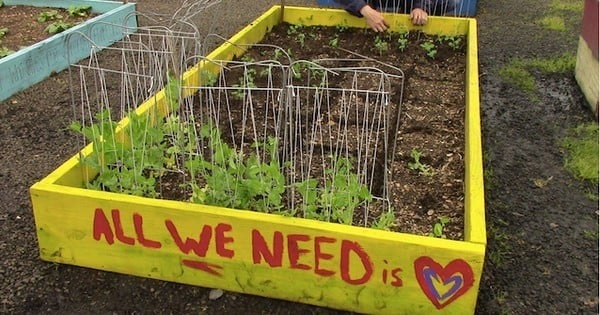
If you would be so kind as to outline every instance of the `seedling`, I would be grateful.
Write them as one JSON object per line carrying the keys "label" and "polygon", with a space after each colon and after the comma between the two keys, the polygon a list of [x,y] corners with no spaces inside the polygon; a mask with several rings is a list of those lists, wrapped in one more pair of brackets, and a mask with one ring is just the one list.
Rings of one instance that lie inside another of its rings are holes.
{"label": "seedling", "polygon": [[76,23],[58,21],[52,23],[45,28],[45,31],[49,33],[50,34],[57,34],[62,32],[76,25],[74,24]]}
{"label": "seedling", "polygon": [[70,6],[67,10],[69,16],[74,17],[85,17],[89,15],[91,11],[92,7],[90,6],[80,6],[76,7],[74,6]]}
{"label": "seedling", "polygon": [[3,48],[0,48],[0,58],[6,57],[7,56],[15,52],[5,47],[1,47]]}
{"label": "seedling", "polygon": [[391,227],[394,226],[395,214],[392,208],[388,211],[384,211],[374,223],[373,221],[371,228],[382,230],[390,230]]}
{"label": "seedling", "polygon": [[50,11],[45,11],[40,13],[37,20],[38,22],[43,23],[49,21],[58,20],[63,18],[63,16],[59,14],[60,13],[56,10],[48,10]]}
{"label": "seedling", "polygon": [[420,159],[422,154],[421,152],[415,149],[412,149],[411,154],[412,159],[413,157],[413,162],[409,162],[408,165],[409,169],[414,170],[418,170],[420,175],[428,176],[432,176],[436,174],[435,173],[430,165],[425,164],[421,163]]}
{"label": "seedling", "polygon": [[231,92],[233,97],[239,100],[243,100],[246,95],[246,90],[250,88],[255,88],[257,87],[254,80],[256,73],[256,69],[245,69],[244,76],[239,79],[240,84],[234,84],[231,86],[239,88]]}
{"label": "seedling", "polygon": [[335,27],[337,31],[337,32],[341,33],[347,31],[349,27],[348,24],[347,20],[345,20],[340,24],[336,25]]}
{"label": "seedling", "polygon": [[0,28],[0,39],[6,35],[9,31],[9,29],[7,28]]}
{"label": "seedling", "polygon": [[388,51],[389,47],[389,46],[388,42],[384,39],[378,36],[376,36],[374,42],[375,40],[374,44],[376,49],[379,53],[381,55],[383,55],[384,52]]}
{"label": "seedling", "polygon": [[403,51],[407,48],[409,40],[408,38],[409,34],[409,32],[403,32],[405,33],[400,33],[400,36],[397,41],[398,45],[398,49],[401,51]]}
{"label": "seedling", "polygon": [[339,43],[339,39],[336,35],[335,37],[329,40],[329,46],[336,48],[337,48]]}
{"label": "seedling", "polygon": [[216,85],[219,76],[211,71],[204,69],[200,71],[200,80],[202,85],[211,87]]}
{"label": "seedling", "polygon": [[441,43],[447,43],[449,47],[456,51],[457,50],[459,50],[462,46],[462,38],[458,36],[451,36],[447,35],[445,36],[440,36],[437,40]]}
{"label": "seedling", "polygon": [[296,38],[302,47],[304,47],[305,43],[306,35],[302,32],[303,26],[304,25],[290,25],[287,32],[288,35],[295,35]]}
{"label": "seedling", "polygon": [[437,53],[437,51],[435,43],[433,41],[429,40],[421,44],[420,47],[421,47],[426,51],[427,55],[428,56],[432,59],[434,59],[436,57]]}
{"label": "seedling", "polygon": [[437,220],[439,221],[434,224],[432,231],[429,235],[429,236],[439,238],[446,238],[444,231],[445,226],[450,222],[450,218],[442,216]]}

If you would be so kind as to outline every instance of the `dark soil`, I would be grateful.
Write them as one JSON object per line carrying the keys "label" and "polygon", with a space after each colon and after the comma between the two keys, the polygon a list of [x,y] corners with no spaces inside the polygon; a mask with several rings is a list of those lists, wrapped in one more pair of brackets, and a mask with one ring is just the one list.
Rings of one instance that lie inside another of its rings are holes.
{"label": "dark soil", "polygon": [[[17,51],[25,47],[48,38],[53,35],[47,31],[47,27],[53,23],[58,22],[71,23],[75,25],[95,16],[95,14],[91,14],[84,16],[69,16],[67,9],[58,8],[23,6],[0,6],[0,30],[5,28],[9,31],[0,38],[0,48],[7,48],[12,51]],[[55,19],[49,19],[43,22],[37,21],[41,14],[46,13],[56,11],[56,15],[52,15]]]}
{"label": "dark soil", "polygon": [[[488,234],[488,251],[476,314],[598,314],[598,203],[587,198],[585,193],[597,194],[599,186],[577,180],[562,168],[563,155],[557,143],[570,127],[594,120],[593,116],[584,106],[584,99],[572,75],[537,75],[537,101],[499,78],[497,70],[513,58],[551,57],[576,50],[578,23],[564,34],[545,30],[533,22],[543,15],[551,0],[516,2],[480,0],[478,7],[482,116],[486,179],[486,203]],[[229,293],[214,302],[208,299],[208,289],[42,262],[38,257],[35,228],[27,189],[79,150],[80,142],[66,129],[73,117],[67,75],[62,72],[0,103],[0,145],[3,149],[0,158],[0,249],[5,253],[0,275],[1,312],[14,314],[155,313],[247,314],[344,314],[338,311],[265,298]],[[211,23],[212,19],[197,17],[199,25],[210,27],[216,33],[229,36],[277,1],[228,1],[227,9],[218,9],[219,20],[229,23]],[[140,11],[172,13],[175,7],[168,2],[149,0],[138,3]],[[538,179],[548,180],[546,185],[535,185]],[[292,3],[310,5],[314,2],[305,0]],[[406,95],[405,106],[411,97]]]}

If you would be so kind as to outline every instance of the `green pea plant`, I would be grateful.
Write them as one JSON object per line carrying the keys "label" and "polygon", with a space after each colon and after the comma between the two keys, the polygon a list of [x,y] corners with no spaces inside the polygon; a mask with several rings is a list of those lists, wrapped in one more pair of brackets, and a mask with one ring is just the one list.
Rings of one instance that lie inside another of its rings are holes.
{"label": "green pea plant", "polygon": [[413,161],[408,163],[408,165],[409,169],[418,171],[420,175],[428,176],[432,176],[435,175],[435,172],[431,166],[423,163],[420,161],[422,154],[421,152],[416,149],[413,148],[411,151],[411,156],[413,159]]}
{"label": "green pea plant", "polygon": [[420,47],[424,49],[428,57],[432,58],[430,59],[435,59],[435,58],[437,54],[437,48],[435,44],[432,40],[428,40],[420,45]]}
{"label": "green pea plant", "polygon": [[433,226],[432,230],[429,234],[430,237],[443,238],[445,239],[446,237],[444,230],[446,226],[450,221],[450,218],[443,216],[438,219],[438,220]]}
{"label": "green pea plant", "polygon": [[48,10],[50,11],[45,11],[40,13],[38,16],[37,21],[41,23],[43,23],[49,21],[59,20],[63,18],[63,16],[57,11],[59,10]]}
{"label": "green pea plant", "polygon": [[[41,23],[52,21],[54,21],[45,28],[45,32],[52,34],[56,34],[64,31],[76,25],[77,23],[65,21],[63,15],[57,10],[51,10],[42,12],[38,16],[37,21]],[[91,6],[72,6],[67,9],[68,17],[85,17],[90,15],[91,11]]]}
{"label": "green pea plant", "polygon": [[223,141],[219,129],[209,124],[202,125],[200,134],[207,142],[210,149],[210,159],[199,155],[185,163],[193,178],[200,174],[205,183],[201,186],[194,182],[190,183],[192,191],[191,202],[239,209],[244,209],[265,212],[277,212],[283,208],[282,197],[285,190],[285,178],[281,171],[281,167],[277,158],[277,148],[278,142],[276,138],[269,138],[266,144],[254,143],[253,148],[263,148],[269,157],[263,161],[256,152],[246,157],[242,152],[238,152]]}
{"label": "green pea plant", "polygon": [[295,36],[296,40],[299,42],[301,47],[304,48],[306,38],[306,34],[303,31],[304,26],[300,24],[296,25],[292,24],[290,24],[288,28],[287,33],[288,35]]}
{"label": "green pea plant", "polygon": [[[303,200],[302,208],[304,217],[324,221],[333,221],[344,224],[351,225],[353,221],[354,210],[359,206],[370,202],[373,198],[367,186],[359,182],[358,175],[352,172],[353,169],[352,164],[348,158],[336,158],[334,167],[326,170],[325,171],[324,187],[318,187],[318,181],[315,179],[309,179],[295,184]],[[381,226],[385,226],[382,221]]]}
{"label": "green pea plant", "polygon": [[372,223],[371,228],[375,229],[384,230],[390,230],[390,228],[394,226],[395,217],[395,213],[393,209],[394,208],[392,208],[387,211],[383,211],[380,215],[377,220]]}
{"label": "green pea plant", "polygon": [[337,34],[332,38],[330,39],[328,43],[330,47],[337,48],[339,45],[339,36]]}
{"label": "green pea plant", "polygon": [[70,6],[67,10],[69,16],[74,17],[86,17],[90,15],[92,8],[91,6]]}
{"label": "green pea plant", "polygon": [[380,56],[383,55],[384,52],[388,51],[389,47],[389,43],[383,38],[379,36],[376,36],[374,40],[374,44],[375,48],[378,52]]}
{"label": "green pea plant", "polygon": [[244,76],[239,78],[239,84],[233,84],[232,87],[236,87],[238,89],[232,90],[232,96],[236,99],[240,100],[244,100],[246,96],[246,90],[250,88],[255,88],[257,87],[255,83],[256,70],[252,68],[245,68],[244,72]]}
{"label": "green pea plant", "polygon": [[441,44],[446,43],[449,47],[455,51],[461,49],[462,45],[462,39],[460,36],[456,36],[444,35],[438,38],[438,42]]}
{"label": "green pea plant", "polygon": [[[164,119],[153,122],[150,115],[138,115],[134,110],[128,114],[129,124],[118,135],[117,130],[118,123],[111,119],[111,112],[106,108],[95,115],[95,122],[89,126],[84,126],[79,122],[71,122],[70,129],[81,134],[93,144],[93,153],[80,159],[83,164],[98,172],[98,177],[86,184],[89,189],[112,191],[139,196],[158,197],[155,187],[156,179],[161,176],[164,165],[170,161],[165,155],[168,143],[164,141],[170,134],[166,128]],[[178,95],[173,92],[179,89],[181,81],[170,78],[165,88],[167,96],[167,102],[172,106],[173,102],[177,102]]]}
{"label": "green pea plant", "polygon": [[397,46],[400,51],[404,51],[408,46],[409,40],[409,33],[407,30],[406,32],[400,33],[397,42]]}

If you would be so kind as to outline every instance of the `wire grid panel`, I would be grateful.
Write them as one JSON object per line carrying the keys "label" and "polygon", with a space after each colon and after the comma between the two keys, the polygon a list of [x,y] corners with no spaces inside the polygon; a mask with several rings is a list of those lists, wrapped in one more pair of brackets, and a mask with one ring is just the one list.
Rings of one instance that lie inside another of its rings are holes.
{"label": "wire grid panel", "polygon": [[[310,189],[322,190],[335,185],[336,178],[345,177],[346,185],[353,181],[369,189],[378,208],[389,208],[387,179],[402,96],[391,93],[392,81],[400,81],[401,87],[404,78],[401,72],[391,74],[374,67],[329,67],[310,61],[296,61],[286,65],[271,60],[262,62],[248,61],[229,62],[221,61],[210,61],[222,64],[220,73],[210,80],[210,85],[197,87],[200,93],[185,100],[182,115],[195,126],[215,126],[222,140],[243,156],[254,156],[262,163],[270,163],[274,157],[283,171],[285,178],[285,207],[295,213],[307,207],[307,198],[300,196],[299,188],[308,181],[316,181]],[[215,163],[214,146],[200,140],[197,154]],[[278,144],[275,153],[266,149],[274,140]],[[196,180],[202,185],[206,183],[201,174]],[[368,216],[369,204],[364,204],[365,216]],[[326,205],[322,211],[331,211],[331,205]],[[364,217],[355,220],[364,223],[369,219]],[[333,64],[333,60],[326,60],[322,64]]]}

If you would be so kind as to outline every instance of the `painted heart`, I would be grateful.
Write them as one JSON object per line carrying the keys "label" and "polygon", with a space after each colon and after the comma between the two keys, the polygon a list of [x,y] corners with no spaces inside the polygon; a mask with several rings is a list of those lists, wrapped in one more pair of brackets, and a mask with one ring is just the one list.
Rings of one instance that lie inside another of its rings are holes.
{"label": "painted heart", "polygon": [[428,256],[422,256],[415,260],[414,265],[415,274],[418,282],[422,290],[431,302],[435,305],[437,309],[441,309],[450,304],[469,290],[474,285],[474,278],[472,269],[468,263],[461,259],[454,260],[443,267]]}

